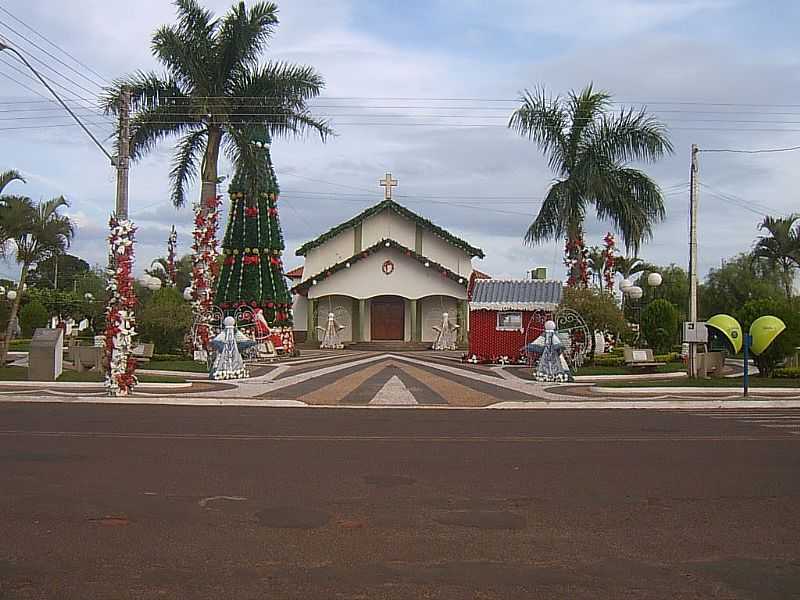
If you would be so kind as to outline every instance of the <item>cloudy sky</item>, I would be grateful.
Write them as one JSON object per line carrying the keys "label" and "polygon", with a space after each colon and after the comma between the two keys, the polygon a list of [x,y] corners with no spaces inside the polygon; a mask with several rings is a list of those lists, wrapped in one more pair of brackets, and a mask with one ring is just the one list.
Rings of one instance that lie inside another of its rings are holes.
{"label": "cloudy sky", "polygon": [[[692,142],[705,149],[755,149],[800,146],[800,75],[796,29],[800,6],[788,0],[581,0],[559,3],[525,0],[479,0],[411,0],[400,4],[389,0],[297,0],[279,3],[281,22],[266,59],[312,64],[326,77],[325,97],[315,102],[316,113],[330,117],[338,135],[324,144],[317,139],[277,140],[272,151],[282,189],[281,216],[287,244],[287,266],[300,264],[293,251],[302,243],[381,199],[378,179],[389,169],[400,182],[397,200],[485,250],[487,257],[475,266],[496,276],[520,276],[532,266],[545,266],[560,277],[562,242],[527,248],[521,239],[553,177],[538,150],[504,127],[521,89],[542,85],[558,94],[592,83],[613,93],[620,106],[644,104],[669,125],[675,155],[646,168],[666,192],[667,218],[640,255],[659,264],[687,264],[689,152]],[[42,69],[76,105],[88,106],[104,82],[137,69],[158,69],[148,50],[155,27],[173,20],[173,6],[164,0],[64,0],[56,10],[52,0],[0,0],[0,33],[56,70]],[[104,263],[105,221],[114,201],[114,175],[102,154],[82,133],[32,91],[45,92],[7,55],[0,56],[0,169],[17,168],[29,182],[12,190],[38,199],[65,194],[80,229],[72,251],[92,262]],[[798,209],[796,177],[799,152],[767,154],[702,153],[701,158],[700,257],[702,272],[752,244],[762,214],[786,214]],[[181,251],[188,252],[191,214],[188,209],[177,211],[170,205],[167,176],[172,148],[167,142],[131,170],[131,216],[139,226],[138,268],[163,254],[170,225],[178,226]],[[111,129],[100,116],[83,109],[92,130],[105,139]],[[589,221],[589,244],[599,244],[608,225]],[[81,61],[82,67],[16,20],[14,16]],[[222,14],[231,0],[206,0],[205,5]],[[20,37],[20,33],[64,63],[59,63]],[[230,164],[221,165],[222,174],[231,174]]]}

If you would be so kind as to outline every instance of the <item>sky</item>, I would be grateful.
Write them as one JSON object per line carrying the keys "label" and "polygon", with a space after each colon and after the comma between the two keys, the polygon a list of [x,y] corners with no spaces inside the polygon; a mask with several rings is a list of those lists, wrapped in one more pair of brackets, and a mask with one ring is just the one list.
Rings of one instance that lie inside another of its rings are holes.
{"label": "sky", "polygon": [[[522,0],[475,0],[336,0],[278,1],[280,24],[263,59],[313,65],[327,81],[323,96],[311,104],[316,115],[330,118],[337,135],[325,142],[313,137],[274,140],[272,154],[282,191],[280,213],[286,241],[286,268],[302,263],[293,253],[301,244],[383,199],[378,180],[389,170],[398,181],[396,200],[485,251],[486,258],[474,266],[496,277],[522,277],[532,267],[547,266],[550,277],[563,277],[562,241],[531,247],[522,239],[554,177],[537,147],[505,127],[523,89],[541,86],[560,96],[590,83],[614,95],[615,108],[644,106],[668,126],[675,153],[653,165],[635,165],[650,174],[665,192],[666,217],[639,255],[651,263],[688,265],[689,150],[694,142],[703,150],[754,150],[800,146],[800,41],[795,32],[800,6],[789,0],[578,0],[562,3]],[[71,251],[92,263],[105,264],[107,218],[114,205],[115,175],[101,151],[42,96],[46,92],[6,53],[0,56],[0,170],[16,168],[28,181],[6,189],[38,200],[64,194],[78,229]],[[43,62],[34,64],[64,87],[57,88],[76,105],[89,106],[109,80],[139,70],[161,69],[150,53],[150,36],[158,26],[174,21],[174,7],[164,0],[65,0],[56,11],[52,0],[0,0],[0,34]],[[700,273],[751,247],[764,214],[783,215],[799,210],[796,177],[800,152],[752,154],[704,151],[700,154],[699,255]],[[191,208],[177,210],[170,204],[168,176],[174,141],[169,139],[130,169],[130,215],[138,226],[137,271],[164,254],[171,225],[178,227],[180,253],[190,252]],[[111,125],[85,108],[86,122],[111,150]],[[610,224],[587,220],[587,244],[599,246]],[[231,0],[205,0],[204,5],[221,15],[229,8]],[[232,176],[232,166],[223,160],[219,172]],[[17,272],[13,264],[0,265],[8,276]],[[196,200],[200,189],[195,185],[188,196]],[[82,65],[48,43],[64,49]]]}

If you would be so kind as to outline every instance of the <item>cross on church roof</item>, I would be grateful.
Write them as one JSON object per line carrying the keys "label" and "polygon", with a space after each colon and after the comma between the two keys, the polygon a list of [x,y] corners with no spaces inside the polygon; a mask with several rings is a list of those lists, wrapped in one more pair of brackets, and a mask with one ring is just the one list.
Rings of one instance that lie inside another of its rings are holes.
{"label": "cross on church roof", "polygon": [[395,179],[393,179],[391,173],[387,172],[384,179],[380,180],[380,185],[385,188],[385,200],[392,200],[392,188],[398,186],[398,181]]}

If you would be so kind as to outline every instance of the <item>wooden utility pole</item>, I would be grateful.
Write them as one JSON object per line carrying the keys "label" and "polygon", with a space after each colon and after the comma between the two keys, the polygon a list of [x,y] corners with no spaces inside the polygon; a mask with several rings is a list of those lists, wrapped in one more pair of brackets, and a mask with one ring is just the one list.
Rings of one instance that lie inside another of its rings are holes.
{"label": "wooden utility pole", "polygon": [[130,154],[130,101],[131,97],[129,88],[122,88],[119,109],[119,121],[118,156],[115,162],[117,173],[117,187],[115,212],[118,220],[128,220],[128,186]]}
{"label": "wooden utility pole", "polygon": [[[697,323],[698,313],[698,299],[697,295],[698,281],[698,275],[697,256],[698,252],[697,241],[697,227],[698,211],[699,171],[698,158],[699,148],[695,143],[691,148],[690,193],[689,271],[690,296],[689,301],[689,322]],[[688,363],[690,377],[697,377],[697,345],[690,341]]]}

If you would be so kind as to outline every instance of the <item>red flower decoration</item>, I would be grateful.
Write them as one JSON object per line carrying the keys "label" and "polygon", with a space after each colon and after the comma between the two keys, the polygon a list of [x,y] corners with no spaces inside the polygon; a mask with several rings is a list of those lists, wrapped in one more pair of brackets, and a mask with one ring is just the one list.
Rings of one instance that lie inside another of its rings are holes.
{"label": "red flower decoration", "polygon": [[260,259],[259,255],[245,255],[242,261],[244,265],[258,265],[260,261]]}
{"label": "red flower decoration", "polygon": [[244,210],[245,217],[252,218],[254,218],[258,216],[258,207],[246,207]]}

